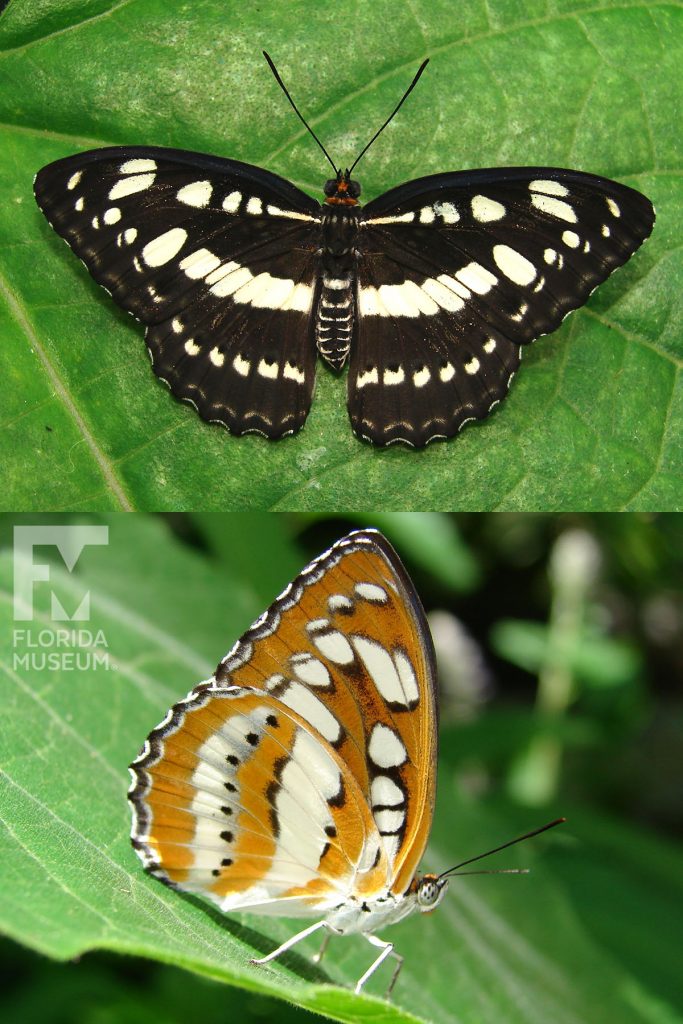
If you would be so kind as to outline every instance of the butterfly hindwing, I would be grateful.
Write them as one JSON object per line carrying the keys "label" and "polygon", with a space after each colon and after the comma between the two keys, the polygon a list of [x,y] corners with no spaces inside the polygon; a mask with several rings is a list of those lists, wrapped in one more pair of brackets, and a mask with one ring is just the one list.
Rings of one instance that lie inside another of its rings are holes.
{"label": "butterfly hindwing", "polygon": [[299,429],[309,411],[315,375],[315,347],[312,319],[316,290],[315,255],[320,206],[284,179],[240,162],[169,149],[121,147],[93,151],[55,162],[39,172],[35,184],[36,199],[51,223],[117,303],[147,325],[147,341],[155,371],[178,397],[192,402],[204,419],[223,423],[234,433],[257,431],[275,438]]}
{"label": "butterfly hindwing", "polygon": [[204,683],[173,708],[163,723],[151,733],[142,756],[133,765],[135,784],[129,795],[134,808],[133,844],[150,873],[175,887],[202,894],[225,910],[250,908],[261,912],[303,917],[339,904],[358,883],[358,873],[386,879],[386,856],[375,866],[364,849],[379,849],[379,840],[370,812],[352,777],[333,749],[326,748],[310,728],[273,696],[236,687],[217,687]]}
{"label": "butterfly hindwing", "polygon": [[349,411],[355,432],[379,445],[401,440],[419,447],[436,437],[450,437],[470,419],[484,417],[505,394],[522,355],[518,347],[556,329],[568,312],[584,304],[593,289],[631,256],[652,230],[654,212],[651,203],[638,192],[609,180],[584,173],[550,168],[511,168],[438,175],[409,182],[371,201],[362,212],[363,257],[358,264],[358,334],[349,374]]}

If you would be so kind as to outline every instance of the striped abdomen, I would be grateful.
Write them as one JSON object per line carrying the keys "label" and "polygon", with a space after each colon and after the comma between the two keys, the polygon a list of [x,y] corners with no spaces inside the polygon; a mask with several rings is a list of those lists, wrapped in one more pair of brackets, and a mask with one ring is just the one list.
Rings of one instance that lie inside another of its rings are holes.
{"label": "striped abdomen", "polygon": [[332,277],[325,273],[316,312],[316,325],[315,330],[316,342],[319,353],[333,368],[338,370],[342,368],[348,356],[352,338],[354,317],[354,282],[353,275],[349,274],[343,277]]}

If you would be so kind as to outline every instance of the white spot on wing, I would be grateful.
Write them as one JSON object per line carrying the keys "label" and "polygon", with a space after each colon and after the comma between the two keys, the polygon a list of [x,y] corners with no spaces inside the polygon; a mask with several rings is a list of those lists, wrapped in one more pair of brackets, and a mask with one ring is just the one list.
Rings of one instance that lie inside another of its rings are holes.
{"label": "white spot on wing", "polygon": [[243,358],[241,354],[237,354],[233,360],[233,367],[238,374],[244,377],[248,376],[249,370],[251,365],[249,360]]}
{"label": "white spot on wing", "polygon": [[398,223],[409,223],[413,221],[415,216],[413,212],[409,212],[399,215],[388,216],[369,219],[366,223],[369,225],[378,225]]}
{"label": "white spot on wing", "polygon": [[478,294],[484,295],[490,291],[491,287],[497,284],[497,278],[493,274],[480,264],[475,262],[471,262],[456,273],[456,277],[465,286]]}
{"label": "white spot on wing", "polygon": [[376,367],[373,367],[358,374],[356,380],[356,387],[361,388],[369,384],[378,384],[378,372]]}
{"label": "white spot on wing", "polygon": [[289,299],[295,287],[294,280],[274,277],[265,271],[254,277],[237,291],[234,296],[234,302],[249,304],[257,308],[280,309]]}
{"label": "white spot on wing", "polygon": [[447,383],[454,377],[455,373],[455,369],[453,365],[448,361],[445,367],[440,368],[439,375],[440,379],[443,383]]}
{"label": "white spot on wing", "polygon": [[421,209],[419,215],[420,223],[424,224],[428,224],[432,223],[435,219],[435,214],[434,209],[430,206],[426,206]]}
{"label": "white spot on wing", "polygon": [[315,781],[326,800],[332,799],[340,793],[341,783],[340,771],[333,759],[313,736],[301,730],[297,735],[293,752],[299,762],[307,767],[308,778]]}
{"label": "white spot on wing", "polygon": [[387,833],[395,833],[400,829],[405,819],[405,812],[400,809],[382,809],[375,812],[373,816],[378,829],[382,834]]}
{"label": "white spot on wing", "polygon": [[553,196],[565,197],[569,194],[569,190],[559,182],[550,180],[534,180],[529,183],[529,190],[544,193]]}
{"label": "white spot on wing", "polygon": [[480,368],[479,360],[474,356],[470,361],[463,366],[467,374],[472,375],[476,374]]}
{"label": "white spot on wing", "polygon": [[496,264],[506,277],[515,283],[523,286],[531,283],[536,278],[536,271],[532,263],[514,249],[506,245],[498,244],[493,246],[493,257]]}
{"label": "white spot on wing", "polygon": [[576,232],[569,230],[565,230],[562,235],[562,240],[568,247],[573,248],[577,248],[580,242],[580,238]]}
{"label": "white spot on wing", "polygon": [[490,338],[483,344],[484,352],[490,355],[496,348],[496,339]]}
{"label": "white spot on wing", "polygon": [[275,361],[269,364],[265,359],[261,359],[257,367],[257,373],[262,377],[269,379],[276,379],[279,371],[279,364]]}
{"label": "white spot on wing", "polygon": [[446,274],[441,274],[437,280],[448,288],[453,291],[464,300],[469,300],[472,296],[468,288],[458,280]]}
{"label": "white spot on wing", "polygon": [[108,197],[112,202],[135,193],[145,190],[151,186],[155,179],[155,174],[138,174],[130,177],[126,177],[119,180],[111,189]]}
{"label": "white spot on wing", "polygon": [[320,653],[330,661],[336,664],[346,665],[351,664],[354,660],[354,656],[353,651],[349,643],[344,634],[337,630],[331,630],[312,638],[314,644]]}
{"label": "white spot on wing", "polygon": [[606,197],[606,202],[608,207],[610,211],[614,217],[620,217],[620,209],[617,203],[610,197]]}
{"label": "white spot on wing", "polygon": [[405,795],[398,785],[388,776],[378,775],[372,780],[371,787],[371,801],[373,806],[396,806],[405,802]]}
{"label": "white spot on wing", "polygon": [[267,213],[273,216],[285,217],[285,218],[312,222],[319,219],[310,215],[291,210],[285,210],[273,205],[267,205]]}
{"label": "white spot on wing", "polygon": [[[410,685],[412,698],[408,697],[404,689],[396,664],[387,649],[380,644],[362,635],[356,635],[350,638],[366,669],[384,700],[389,703],[407,707],[417,695],[416,689],[413,688],[409,673],[405,675]],[[405,665],[401,666],[405,673]]]}
{"label": "white spot on wing", "polygon": [[190,254],[179,262],[180,269],[184,271],[186,275],[192,279],[196,279],[205,278],[221,264],[220,259],[205,248],[201,248]]}
{"label": "white spot on wing", "polygon": [[156,163],[153,159],[143,158],[136,158],[125,162],[120,168],[120,173],[125,174],[137,174],[150,171],[156,171],[157,167]]}
{"label": "white spot on wing", "polygon": [[413,383],[415,387],[420,388],[426,385],[429,381],[431,377],[431,373],[427,367],[424,366],[413,374]]}
{"label": "white spot on wing", "polygon": [[501,203],[482,195],[475,195],[471,201],[472,214],[475,220],[482,223],[486,223],[499,220],[505,215],[505,208]]}
{"label": "white spot on wing", "polygon": [[442,202],[436,201],[433,207],[436,214],[440,216],[445,224],[452,224],[457,222],[460,218],[459,214],[455,205],[449,202]]}
{"label": "white spot on wing", "polygon": [[247,213],[254,215],[260,215],[262,212],[262,202],[260,198],[252,196],[248,200],[246,208]]}
{"label": "white spot on wing", "polygon": [[221,266],[206,278],[206,283],[210,285],[210,292],[218,297],[224,297],[233,293],[253,278],[247,267],[241,267],[235,263],[231,262]]}
{"label": "white spot on wing", "polygon": [[105,211],[103,218],[104,222],[108,225],[116,224],[121,218],[121,210],[117,207],[111,207]]}
{"label": "white spot on wing", "polygon": [[82,212],[84,208],[84,201],[83,197],[79,197],[75,202],[74,207],[77,212]]}
{"label": "white spot on wing", "polygon": [[76,188],[82,177],[83,172],[80,170],[74,173],[69,179],[67,183],[67,189],[72,190]]}
{"label": "white spot on wing", "polygon": [[373,727],[368,746],[368,753],[374,764],[381,768],[397,767],[404,763],[407,757],[407,752],[398,735],[391,729],[382,723],[378,723]]}
{"label": "white spot on wing", "polygon": [[296,712],[322,734],[325,739],[332,743],[338,741],[341,735],[341,727],[339,721],[314,693],[302,684],[297,682],[291,682],[279,695],[279,699],[290,708]]}
{"label": "white spot on wing", "polygon": [[399,366],[395,371],[389,368],[385,369],[383,375],[383,384],[386,386],[390,386],[402,384],[406,378],[402,367]]}
{"label": "white spot on wing", "polygon": [[284,366],[283,373],[283,378],[286,379],[291,380],[298,384],[305,384],[305,375],[303,371],[300,371],[296,365],[290,361],[287,361]]}
{"label": "white spot on wing", "polygon": [[544,258],[546,263],[550,264],[554,263],[557,257],[557,251],[551,248],[546,248],[544,251]]}
{"label": "white spot on wing", "polygon": [[380,299],[378,290],[372,286],[362,287],[359,292],[359,313],[362,315],[373,316],[371,315],[388,316],[388,313]]}
{"label": "white spot on wing", "polygon": [[242,200],[242,194],[238,191],[232,191],[223,201],[222,206],[224,210],[229,213],[236,213]]}
{"label": "white spot on wing", "polygon": [[191,183],[181,188],[177,194],[177,199],[184,204],[190,206],[197,208],[203,208],[207,207],[211,199],[212,191],[212,184],[208,179]]}
{"label": "white spot on wing", "polygon": [[146,264],[153,267],[162,266],[171,260],[179,251],[187,239],[187,232],[182,228],[176,227],[155,238],[143,248],[142,255]]}
{"label": "white spot on wing", "polygon": [[381,604],[386,604],[388,597],[386,590],[380,586],[372,583],[360,582],[355,585],[354,592],[362,599],[372,603]]}
{"label": "white spot on wing", "polygon": [[298,655],[292,655],[290,659],[290,664],[297,677],[302,681],[311,685],[326,688],[331,687],[331,678],[329,672],[324,664],[317,659],[306,653]]}
{"label": "white spot on wing", "polygon": [[209,358],[213,365],[219,368],[223,366],[225,358],[224,354],[219,351],[217,347],[214,347],[209,354]]}
{"label": "white spot on wing", "polygon": [[452,312],[458,311],[464,307],[464,301],[453,291],[447,287],[439,280],[428,278],[422,285],[422,290],[442,308]]}
{"label": "white spot on wing", "polygon": [[294,310],[303,312],[307,312],[311,309],[313,294],[313,288],[303,283],[297,283],[288,296],[281,304],[280,309],[285,310]]}
{"label": "white spot on wing", "polygon": [[559,219],[572,223],[576,223],[577,219],[576,215],[572,207],[567,203],[561,200],[541,194],[534,193],[532,196],[532,205],[541,211]]}
{"label": "white spot on wing", "polygon": [[378,290],[381,304],[390,316],[418,317],[420,310],[412,300],[410,281],[403,284],[393,285],[382,285]]}
{"label": "white spot on wing", "polygon": [[200,352],[200,347],[195,343],[193,339],[188,339],[185,343],[184,347],[187,354],[191,356],[195,356]]}

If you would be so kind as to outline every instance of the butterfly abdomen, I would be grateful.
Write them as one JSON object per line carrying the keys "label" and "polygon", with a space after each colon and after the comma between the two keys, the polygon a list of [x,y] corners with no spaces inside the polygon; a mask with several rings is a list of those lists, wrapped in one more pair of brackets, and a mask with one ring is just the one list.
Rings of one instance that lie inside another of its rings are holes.
{"label": "butterfly abdomen", "polygon": [[342,368],[348,356],[353,337],[355,316],[356,240],[358,232],[359,207],[347,206],[324,206],[322,214],[322,281],[316,313],[315,334],[319,354],[337,371]]}

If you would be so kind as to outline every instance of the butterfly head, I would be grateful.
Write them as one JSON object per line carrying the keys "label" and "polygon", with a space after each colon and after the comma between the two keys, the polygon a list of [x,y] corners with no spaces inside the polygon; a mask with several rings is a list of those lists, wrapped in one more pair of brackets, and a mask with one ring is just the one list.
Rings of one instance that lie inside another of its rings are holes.
{"label": "butterfly head", "polygon": [[418,910],[424,913],[433,911],[438,905],[446,892],[448,885],[448,878],[432,874],[426,874],[414,880],[414,888]]}
{"label": "butterfly head", "polygon": [[327,180],[324,186],[325,202],[331,204],[357,205],[358,198],[361,193],[361,186],[359,182],[350,178],[350,173],[347,169],[344,173],[340,169],[337,173],[336,178]]}

